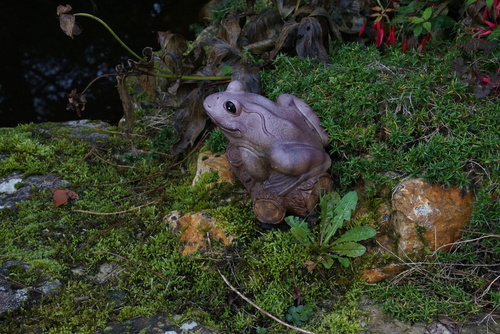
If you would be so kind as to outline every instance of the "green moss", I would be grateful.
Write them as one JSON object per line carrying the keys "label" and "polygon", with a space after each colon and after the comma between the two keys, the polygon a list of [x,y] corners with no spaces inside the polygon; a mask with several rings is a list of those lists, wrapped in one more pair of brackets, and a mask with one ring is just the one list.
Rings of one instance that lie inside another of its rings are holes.
{"label": "green moss", "polygon": [[[175,138],[168,127],[139,136],[105,132],[106,136],[94,141],[75,138],[68,129],[55,124],[29,124],[10,129],[0,129],[0,177],[15,171],[28,175],[50,173],[70,182],[70,187],[80,198],[54,209],[50,190],[32,190],[31,198],[12,210],[0,210],[0,261],[19,260],[31,265],[29,271],[13,268],[10,274],[23,285],[35,284],[47,275],[63,282],[63,291],[2,321],[5,332],[93,333],[111,321],[126,321],[134,317],[165,313],[169,316],[183,309],[184,319],[194,319],[227,333],[248,332],[265,327],[270,334],[292,332],[264,316],[225,285],[217,270],[221,271],[239,291],[268,311],[283,319],[299,293],[302,304],[311,305],[314,312],[305,327],[317,333],[355,333],[360,331],[358,298],[366,288],[358,280],[357,270],[373,263],[374,257],[362,257],[347,268],[335,265],[329,270],[318,268],[309,274],[304,263],[311,256],[295,240],[285,225],[270,231],[260,230],[242,186],[219,183],[217,173],[208,173],[193,187],[195,155],[175,166],[160,153],[168,152]],[[262,73],[264,93],[274,100],[282,93],[292,93],[304,99],[319,113],[331,139],[332,172],[343,191],[362,180],[367,187],[366,213],[355,217],[349,224],[363,226],[378,218],[377,207],[390,196],[390,190],[400,177],[423,176],[432,182],[454,183],[477,190],[474,213],[465,238],[477,238],[476,232],[499,235],[498,166],[499,118],[495,96],[482,100],[474,99],[467,86],[459,81],[450,70],[450,64],[458,55],[452,47],[445,55],[402,53],[390,48],[383,54],[369,46],[365,51],[354,45],[335,45],[331,66],[282,56],[276,60],[272,71]],[[463,243],[454,253],[436,255],[436,264],[425,268],[426,276],[416,273],[398,285],[379,285],[370,297],[383,303],[386,312],[408,321],[429,320],[437,314],[454,315],[460,320],[479,311],[472,294],[495,278],[484,264],[496,263],[500,252],[498,237]],[[219,221],[223,229],[236,237],[231,247],[214,246],[212,252],[185,257],[180,254],[178,236],[165,227],[163,217],[173,209],[189,212],[205,210]],[[468,273],[468,279],[443,278],[442,264],[450,273],[457,272],[452,263],[460,263],[459,271]],[[102,283],[96,277],[104,264],[113,264],[117,271]],[[481,302],[498,306],[498,291],[492,286]],[[220,131],[210,135],[216,151],[223,151],[224,138]],[[89,297],[81,301],[74,301],[78,297]]]}
{"label": "green moss", "polygon": [[[333,160],[333,171],[343,186],[347,187],[362,179],[379,187],[391,180],[385,172],[394,171],[407,176],[425,177],[431,182],[453,183],[463,187],[470,186],[470,173],[476,170],[468,163],[473,160],[494,175],[499,177],[499,169],[492,165],[492,153],[496,150],[493,143],[499,140],[500,121],[495,101],[473,99],[465,84],[459,84],[455,75],[450,69],[452,61],[460,55],[453,49],[443,56],[435,57],[429,54],[423,57],[412,53],[403,54],[393,50],[382,57],[379,51],[369,46],[364,51],[360,45],[335,45],[331,66],[316,63],[311,60],[302,60],[281,56],[274,61],[275,70],[262,73],[264,92],[273,99],[283,93],[291,93],[304,99],[321,117],[322,123],[329,135]],[[455,101],[457,96],[463,97],[459,104]]]}

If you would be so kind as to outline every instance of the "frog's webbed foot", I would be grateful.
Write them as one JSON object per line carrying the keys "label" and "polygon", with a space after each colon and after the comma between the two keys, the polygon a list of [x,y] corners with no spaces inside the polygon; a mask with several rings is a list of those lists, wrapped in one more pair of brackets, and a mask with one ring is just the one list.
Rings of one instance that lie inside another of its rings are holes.
{"label": "frog's webbed foot", "polygon": [[331,190],[333,186],[332,179],[328,173],[324,173],[315,177],[308,179],[289,192],[284,198],[287,205],[287,210],[294,214],[304,217],[308,215],[314,208],[319,201],[320,197],[322,194]]}
{"label": "frog's webbed foot", "polygon": [[252,193],[253,210],[258,220],[263,223],[268,224],[277,224],[281,222],[285,217],[286,209],[283,198],[279,196],[275,193],[264,192],[260,192],[257,194]]}

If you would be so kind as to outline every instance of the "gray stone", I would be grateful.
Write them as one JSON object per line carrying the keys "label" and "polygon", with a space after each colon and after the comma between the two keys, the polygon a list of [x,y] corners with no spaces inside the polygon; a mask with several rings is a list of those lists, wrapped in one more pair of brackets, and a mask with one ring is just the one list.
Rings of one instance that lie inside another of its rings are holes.
{"label": "gray stone", "polygon": [[52,280],[48,277],[44,278],[42,283],[35,287],[25,287],[19,284],[14,281],[9,280],[9,269],[17,266],[21,267],[25,272],[31,267],[27,264],[19,261],[5,261],[0,268],[0,277],[3,277],[0,281],[0,315],[18,310],[20,308],[25,308],[40,300],[43,295],[52,295],[58,293],[61,289],[62,283],[58,280]]}
{"label": "gray stone", "polygon": [[54,190],[60,188],[64,188],[68,186],[69,182],[62,180],[58,177],[50,174],[42,175],[35,175],[29,176],[22,180],[22,174],[14,172],[9,175],[5,178],[0,180],[0,209],[15,209],[18,203],[29,199],[33,188],[39,190],[46,189],[50,189]]}

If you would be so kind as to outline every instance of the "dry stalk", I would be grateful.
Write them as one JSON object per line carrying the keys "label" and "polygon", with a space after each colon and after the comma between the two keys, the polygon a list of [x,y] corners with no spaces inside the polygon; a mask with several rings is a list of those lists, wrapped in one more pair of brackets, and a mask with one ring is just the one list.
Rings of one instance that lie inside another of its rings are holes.
{"label": "dry stalk", "polygon": [[237,290],[228,280],[221,272],[217,267],[217,270],[219,274],[230,289],[240,296],[243,299],[262,313],[268,317],[281,324],[287,327],[302,333],[313,334],[317,334],[313,332],[312,332],[296,327],[285,322],[284,322],[263,309],[256,304],[247,297]]}

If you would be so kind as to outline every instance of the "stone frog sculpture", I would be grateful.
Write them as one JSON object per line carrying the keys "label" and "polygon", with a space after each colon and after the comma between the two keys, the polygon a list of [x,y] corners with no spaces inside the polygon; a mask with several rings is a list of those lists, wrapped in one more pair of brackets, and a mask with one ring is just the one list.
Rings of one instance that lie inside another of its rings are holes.
{"label": "stone frog sculpture", "polygon": [[276,224],[282,221],[287,212],[305,217],[318,202],[321,192],[331,190],[332,180],[327,171],[331,164],[331,159],[324,149],[328,142],[328,137],[320,124],[320,120],[313,110],[302,100],[290,94],[282,94],[275,103],[260,95],[247,92],[239,81],[232,81],[228,86],[226,91],[210,95],[204,101],[204,108],[211,119],[218,125],[230,142],[226,152],[226,156],[235,174],[251,194],[254,212],[260,222],[268,224]]}

